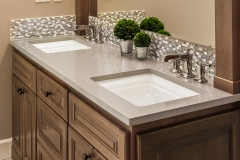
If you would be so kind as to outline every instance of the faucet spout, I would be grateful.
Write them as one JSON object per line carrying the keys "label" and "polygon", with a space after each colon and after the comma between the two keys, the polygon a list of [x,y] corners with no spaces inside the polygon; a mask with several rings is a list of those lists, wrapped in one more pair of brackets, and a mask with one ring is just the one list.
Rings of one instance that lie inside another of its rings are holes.
{"label": "faucet spout", "polygon": [[172,59],[176,59],[180,58],[180,54],[168,53],[169,54],[161,55],[161,58],[160,58],[162,62],[167,62]]}

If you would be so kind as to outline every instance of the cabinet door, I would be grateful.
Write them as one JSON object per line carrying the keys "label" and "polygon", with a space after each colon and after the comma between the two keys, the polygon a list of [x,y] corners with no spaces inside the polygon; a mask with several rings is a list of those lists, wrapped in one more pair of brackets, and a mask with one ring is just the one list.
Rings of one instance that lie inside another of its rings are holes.
{"label": "cabinet door", "polygon": [[69,124],[79,133],[100,152],[108,159],[115,160],[128,160],[129,156],[128,148],[129,146],[129,132],[116,125],[110,120],[106,118],[101,114],[95,110],[89,105],[77,97],[70,93],[69,96]]}
{"label": "cabinet door", "polygon": [[138,148],[138,160],[239,160],[239,110],[234,112],[228,113],[204,119],[189,123],[166,129],[140,134],[137,136]]}
{"label": "cabinet door", "polygon": [[23,92],[24,90],[23,98],[24,102],[23,109],[23,159],[26,160],[34,160],[36,159],[35,155],[36,157],[36,96],[28,87],[24,86],[23,87]]}
{"label": "cabinet door", "polygon": [[37,138],[40,143],[45,147],[49,147],[52,152],[57,156],[59,160],[66,160],[67,158],[67,123],[59,116],[48,106],[39,98],[37,98]]}
{"label": "cabinet door", "polygon": [[[18,156],[18,157],[22,158],[23,144],[23,121],[22,117],[23,113],[23,96],[20,91],[24,90],[23,89],[23,85],[21,81],[15,76],[13,74],[12,79],[12,118],[12,136],[13,138],[12,147],[15,152]],[[15,156],[14,154],[13,156]]]}
{"label": "cabinet door", "polygon": [[17,53],[14,50],[13,52],[13,64],[12,62],[13,68],[13,73],[28,87],[35,93],[36,93],[36,68],[22,57]]}
{"label": "cabinet door", "polygon": [[37,143],[37,160],[58,160],[58,158],[59,157],[55,156],[55,154],[51,152],[51,150],[48,146],[44,147],[38,142]]}
{"label": "cabinet door", "polygon": [[92,160],[93,148],[86,140],[70,127],[68,129],[68,151],[69,155],[68,160],[86,160],[91,158],[91,160]]}

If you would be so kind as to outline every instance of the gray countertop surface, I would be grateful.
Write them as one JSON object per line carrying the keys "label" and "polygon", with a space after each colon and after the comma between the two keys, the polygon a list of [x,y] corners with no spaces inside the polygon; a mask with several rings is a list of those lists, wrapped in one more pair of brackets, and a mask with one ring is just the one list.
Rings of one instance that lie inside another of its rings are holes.
{"label": "gray countertop surface", "polygon": [[[100,107],[127,125],[131,126],[183,114],[217,106],[230,103],[235,102],[240,100],[240,94],[233,95],[215,88],[213,86],[213,80],[209,80],[209,82],[205,84],[199,84],[194,82],[193,79],[186,80],[178,75],[170,72],[172,65],[167,63],[163,63],[155,59],[149,58],[145,61],[139,61],[134,57],[125,57],[120,55],[120,48],[116,45],[108,43],[98,44],[85,41],[83,37],[74,35],[72,36],[50,38],[46,38],[38,40],[31,39],[15,40],[11,40],[11,45],[16,48],[28,57],[46,69],[60,79],[95,103]],[[175,100],[142,107],[136,106],[108,90],[92,80],[91,77],[127,72],[130,71],[140,70],[143,69],[153,69],[165,74],[187,85],[196,87],[207,91],[207,92],[194,96]],[[65,40],[67,39],[74,39],[92,48],[90,49],[82,50],[47,54],[33,46],[32,43]]]}

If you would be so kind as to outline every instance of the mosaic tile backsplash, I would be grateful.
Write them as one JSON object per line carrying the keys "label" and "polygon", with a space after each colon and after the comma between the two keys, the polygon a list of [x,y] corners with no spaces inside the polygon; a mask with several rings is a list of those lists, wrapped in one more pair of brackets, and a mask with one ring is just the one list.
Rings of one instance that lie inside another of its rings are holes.
{"label": "mosaic tile backsplash", "polygon": [[37,18],[19,19],[11,20],[10,23],[10,39],[15,39],[32,38],[36,38],[51,37],[65,35],[70,35],[75,34],[74,32],[74,28],[76,24],[76,19],[74,15],[66,15],[68,16],[63,16],[45,17]]}
{"label": "mosaic tile backsplash", "polygon": [[[149,34],[151,36],[152,42],[149,48],[149,56],[151,57],[159,60],[160,56],[169,52],[172,52],[177,54],[186,53],[188,48],[189,50],[190,48],[190,53],[193,54],[193,72],[197,71],[196,70],[197,62],[199,61],[203,61],[207,63],[211,64],[211,67],[207,67],[207,77],[212,79],[215,74],[215,48],[214,48],[210,46],[206,46],[187,41],[176,38],[163,35],[148,31],[143,31]],[[113,31],[114,27],[118,21],[124,18],[126,19],[130,19],[134,20],[138,23],[139,23],[144,19],[145,11],[132,11],[130,12],[119,12],[103,13],[98,15],[98,17],[99,18],[90,16],[89,19],[89,24],[94,25],[102,25],[103,37],[104,41],[110,42],[111,43],[118,44],[119,40],[115,37]]]}

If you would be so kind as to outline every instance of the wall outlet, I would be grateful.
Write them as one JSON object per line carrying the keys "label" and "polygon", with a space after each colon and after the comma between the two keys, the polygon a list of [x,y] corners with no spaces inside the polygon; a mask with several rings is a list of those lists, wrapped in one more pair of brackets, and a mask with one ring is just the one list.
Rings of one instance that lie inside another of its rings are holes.
{"label": "wall outlet", "polygon": [[63,0],[61,0],[54,0],[54,2],[59,2]]}
{"label": "wall outlet", "polygon": [[36,0],[36,2],[48,2],[52,0],[50,0]]}

